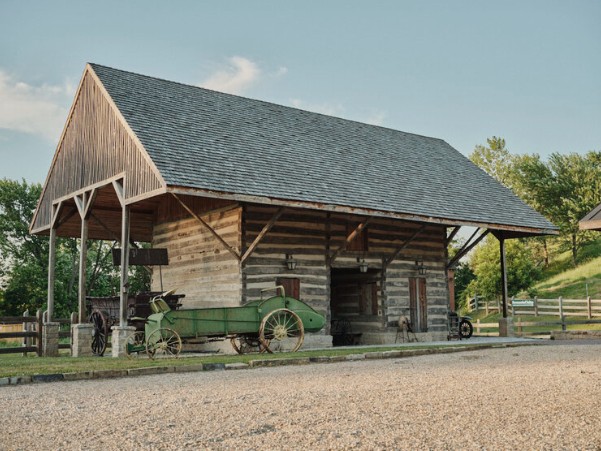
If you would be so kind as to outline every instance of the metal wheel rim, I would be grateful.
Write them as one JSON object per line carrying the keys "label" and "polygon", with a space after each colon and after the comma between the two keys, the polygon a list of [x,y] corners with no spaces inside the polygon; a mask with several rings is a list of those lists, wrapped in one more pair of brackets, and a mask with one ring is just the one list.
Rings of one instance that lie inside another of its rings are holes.
{"label": "metal wheel rim", "polygon": [[182,343],[179,334],[173,330],[168,328],[162,328],[154,331],[147,337],[146,344],[146,351],[149,357],[153,359],[158,355],[162,355],[172,357],[177,357],[181,351]]}
{"label": "metal wheel rim", "polygon": [[[136,331],[128,336],[126,340],[125,347],[125,352],[126,356],[130,359],[139,357],[141,351],[130,351],[130,346],[140,346],[144,345],[145,341],[145,336],[144,331]],[[144,349],[145,352],[145,346]]]}
{"label": "metal wheel rim", "polygon": [[267,314],[262,320],[259,332],[259,338],[268,353],[287,351],[294,352],[300,348],[304,340],[304,327],[301,319],[297,314],[290,310],[286,309],[277,309]]}
{"label": "metal wheel rim", "polygon": [[99,356],[103,355],[107,347],[108,325],[105,317],[100,310],[94,309],[91,314],[89,320],[93,325],[92,338],[92,342],[91,346],[93,354]]}

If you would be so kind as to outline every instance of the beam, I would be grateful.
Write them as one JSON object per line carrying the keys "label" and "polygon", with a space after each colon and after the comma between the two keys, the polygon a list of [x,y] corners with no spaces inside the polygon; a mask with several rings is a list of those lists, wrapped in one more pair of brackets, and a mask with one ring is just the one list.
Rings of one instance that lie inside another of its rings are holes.
{"label": "beam", "polygon": [[459,231],[461,228],[461,226],[456,226],[454,228],[446,239],[446,244],[447,248],[455,236]]}
{"label": "beam", "polygon": [[128,205],[123,205],[122,210],[122,220],[121,243],[121,254],[120,301],[119,324],[120,327],[125,327],[128,325],[127,320],[127,306],[129,282],[128,280],[129,260],[129,233],[130,209]]}
{"label": "beam", "polygon": [[490,233],[490,230],[487,230],[480,234],[475,241],[470,244],[469,243],[478,231],[478,228],[474,233],[459,252],[455,255],[447,265],[445,269],[450,269],[454,267],[459,260],[470,251],[483,239]]}
{"label": "beam", "polygon": [[342,252],[347,248],[350,243],[356,239],[359,235],[367,226],[374,217],[369,217],[358,225],[348,236],[342,246],[339,247],[330,258],[330,266]]}
{"label": "beam", "polygon": [[407,247],[425,228],[427,224],[424,224],[409,237],[401,246],[397,248],[393,254],[387,259],[385,260],[384,265],[386,268],[393,261],[397,258],[401,251]]}
{"label": "beam", "polygon": [[211,226],[198,215],[193,211],[179,198],[177,194],[171,193],[172,195],[188,213],[204,226],[233,256],[235,256],[238,261],[241,261],[241,255],[220,236]]}
{"label": "beam", "polygon": [[241,256],[240,262],[242,263],[251,255],[254,250],[258,245],[263,238],[269,231],[274,225],[281,216],[285,209],[285,207],[280,207],[269,221],[263,228],[259,234],[251,244],[242,257]]}
{"label": "beam", "polygon": [[503,233],[496,237],[498,238],[500,247],[500,265],[501,273],[502,307],[502,317],[507,319],[507,294],[508,290],[507,275],[506,263],[505,240]]}
{"label": "beam", "polygon": [[78,293],[78,306],[79,324],[87,323],[87,318],[85,318],[86,306],[85,300],[86,294],[86,276],[87,254],[88,223],[88,219],[83,218],[81,222],[80,251]]}

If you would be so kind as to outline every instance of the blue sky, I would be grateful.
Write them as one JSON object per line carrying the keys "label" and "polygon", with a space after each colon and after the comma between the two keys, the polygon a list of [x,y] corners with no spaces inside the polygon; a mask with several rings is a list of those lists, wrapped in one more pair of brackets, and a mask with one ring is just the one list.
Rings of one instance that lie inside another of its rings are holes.
{"label": "blue sky", "polygon": [[601,151],[601,0],[486,1],[482,0],[370,1],[337,0],[269,1],[42,1],[0,0],[0,176],[43,183],[86,61],[127,70],[419,134],[441,138],[466,155],[493,135],[505,138],[511,153],[553,153]]}

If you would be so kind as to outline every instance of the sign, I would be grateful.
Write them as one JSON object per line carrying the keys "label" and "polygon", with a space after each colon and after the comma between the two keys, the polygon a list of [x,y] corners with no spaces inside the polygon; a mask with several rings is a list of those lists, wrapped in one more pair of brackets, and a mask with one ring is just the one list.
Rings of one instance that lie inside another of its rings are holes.
{"label": "sign", "polygon": [[534,307],[534,300],[530,299],[513,299],[512,302],[512,306],[515,307]]}

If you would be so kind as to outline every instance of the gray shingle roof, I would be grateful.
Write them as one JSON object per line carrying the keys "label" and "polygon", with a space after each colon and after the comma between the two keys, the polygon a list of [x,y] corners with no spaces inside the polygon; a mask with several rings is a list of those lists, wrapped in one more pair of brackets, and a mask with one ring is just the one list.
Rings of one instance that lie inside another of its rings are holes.
{"label": "gray shingle roof", "polygon": [[296,201],[312,202],[469,222],[555,230],[553,225],[444,141],[436,139],[250,99],[91,64],[93,69],[129,125],[136,134],[168,185]]}

